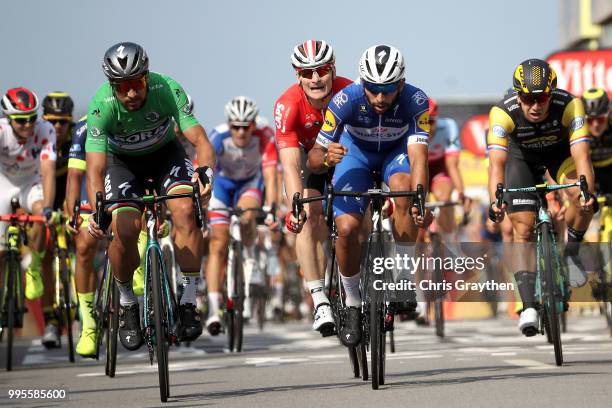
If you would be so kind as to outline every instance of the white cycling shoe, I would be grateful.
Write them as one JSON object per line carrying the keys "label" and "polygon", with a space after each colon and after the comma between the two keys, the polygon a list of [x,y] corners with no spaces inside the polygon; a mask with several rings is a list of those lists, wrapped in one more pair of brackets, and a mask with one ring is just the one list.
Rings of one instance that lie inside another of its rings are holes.
{"label": "white cycling shoe", "polygon": [[332,313],[330,305],[326,303],[321,303],[316,309],[314,316],[313,330],[318,331],[324,336],[328,336],[332,334],[335,324]]}
{"label": "white cycling shoe", "polygon": [[538,312],[533,308],[527,308],[521,312],[518,325],[520,330],[525,336],[530,337],[536,335],[538,331]]}

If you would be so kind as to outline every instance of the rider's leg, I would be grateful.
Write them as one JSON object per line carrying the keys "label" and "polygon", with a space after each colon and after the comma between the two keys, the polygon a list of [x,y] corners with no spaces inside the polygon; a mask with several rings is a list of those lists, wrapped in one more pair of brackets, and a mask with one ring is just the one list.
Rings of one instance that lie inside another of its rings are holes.
{"label": "rider's leg", "polygon": [[75,274],[76,288],[82,320],[82,330],[81,335],[76,347],[77,353],[83,356],[89,356],[94,355],[96,342],[96,324],[93,314],[93,305],[96,279],[93,264],[97,246],[97,242],[86,232],[86,221],[81,226],[79,234],[74,237],[76,249],[76,257]]}
{"label": "rider's leg", "polygon": [[215,224],[211,213],[212,232],[210,238],[209,249],[209,253],[205,270],[208,295],[208,318],[206,325],[211,335],[218,335],[220,328],[219,312],[222,295],[221,284],[223,280],[223,273],[227,260],[229,240],[229,229],[227,223]]}
{"label": "rider's leg", "polygon": [[[455,240],[453,236],[456,230],[456,225],[454,207],[452,206],[440,208],[437,223],[443,242],[450,243]],[[450,201],[453,188],[450,178],[446,177],[434,177],[432,184],[432,192],[437,200],[442,201]]]}
{"label": "rider's leg", "polygon": [[112,229],[114,236],[110,244],[108,252],[112,270],[115,278],[118,284],[120,295],[120,304],[123,306],[133,305],[137,303],[137,299],[132,288],[132,281],[133,273],[140,262],[137,246],[137,241],[141,226],[141,215],[140,211],[132,207],[123,207],[113,212]]}

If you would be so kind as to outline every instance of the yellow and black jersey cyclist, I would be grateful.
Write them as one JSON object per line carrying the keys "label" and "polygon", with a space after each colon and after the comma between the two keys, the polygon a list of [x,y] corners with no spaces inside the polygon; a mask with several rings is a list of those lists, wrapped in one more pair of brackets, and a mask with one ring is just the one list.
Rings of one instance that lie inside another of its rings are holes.
{"label": "yellow and black jersey cyclist", "polygon": [[[513,76],[513,88],[515,92],[507,96],[490,110],[488,144],[490,158],[489,175],[489,189],[491,200],[494,201],[497,183],[502,183],[507,187],[521,187],[539,184],[546,170],[557,183],[571,183],[581,175],[585,175],[592,194],[593,188],[593,173],[589,152],[589,140],[583,103],[580,99],[561,89],[556,89],[556,74],[546,61],[530,58],[518,65]],[[526,253],[514,254],[512,267],[517,283],[523,306],[519,322],[519,329],[526,334],[536,333],[533,329],[537,327],[537,313],[534,300],[535,270],[535,259],[527,244],[520,248]],[[525,243],[533,241],[533,230],[536,214],[537,196],[529,193],[507,194],[508,203],[499,208],[492,202],[489,215],[498,222],[502,220],[504,212],[508,212],[514,231],[514,242]],[[568,189],[566,195],[570,203],[565,216],[568,227],[568,241],[566,253],[574,256],[593,215],[594,198],[590,196],[585,204],[580,202],[578,189]]]}
{"label": "yellow and black jersey cyclist", "polygon": [[601,88],[592,88],[584,92],[582,99],[585,109],[590,138],[591,160],[594,168],[596,192],[603,194],[612,194],[612,119],[610,101],[608,96],[605,90]]}

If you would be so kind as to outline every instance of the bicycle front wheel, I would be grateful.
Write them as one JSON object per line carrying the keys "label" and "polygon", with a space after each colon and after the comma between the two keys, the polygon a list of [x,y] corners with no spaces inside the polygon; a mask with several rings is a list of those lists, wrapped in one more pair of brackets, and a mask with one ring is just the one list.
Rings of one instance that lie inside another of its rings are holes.
{"label": "bicycle front wheel", "polygon": [[15,323],[15,314],[17,310],[16,304],[17,300],[16,293],[16,279],[19,275],[19,265],[14,261],[11,255],[7,263],[8,267],[6,270],[6,275],[5,279],[7,280],[6,291],[6,326],[7,330],[6,371],[12,371],[12,357]]}
{"label": "bicycle front wheel", "polygon": [[103,315],[107,318],[106,336],[106,343],[107,347],[106,358],[106,375],[111,378],[115,377],[117,354],[118,324],[119,302],[119,293],[117,285],[110,272],[107,278],[111,280],[107,287],[108,287],[108,294],[106,295],[108,299],[108,303],[104,306],[106,310]]}
{"label": "bicycle front wheel", "polygon": [[559,320],[559,313],[558,306],[562,299],[556,299],[557,287],[558,285],[555,272],[552,245],[550,225],[545,222],[541,224],[541,254],[543,257],[544,270],[543,277],[544,281],[542,286],[543,288],[544,300],[543,304],[552,343],[554,347],[555,361],[557,366],[562,366],[563,360],[561,338]]}
{"label": "bicycle front wheel", "polygon": [[166,402],[169,396],[169,381],[168,358],[168,346],[166,332],[166,326],[167,320],[165,316],[167,309],[165,305],[162,288],[162,273],[163,273],[161,260],[158,251],[153,246],[148,253],[149,260],[148,264],[151,268],[149,275],[151,276],[153,305],[155,328],[155,334],[156,356],[158,365],[158,369],[160,396],[162,402]]}
{"label": "bicycle front wheel", "polygon": [[69,276],[70,271],[68,264],[68,258],[59,256],[58,259],[58,263],[60,270],[61,283],[63,288],[62,295],[62,304],[61,311],[63,315],[63,321],[65,324],[68,342],[67,347],[68,345],[69,362],[74,363],[75,361],[75,352],[73,334],[72,330],[73,322],[72,314],[74,310],[74,306],[72,303],[72,288],[70,284],[71,280]]}

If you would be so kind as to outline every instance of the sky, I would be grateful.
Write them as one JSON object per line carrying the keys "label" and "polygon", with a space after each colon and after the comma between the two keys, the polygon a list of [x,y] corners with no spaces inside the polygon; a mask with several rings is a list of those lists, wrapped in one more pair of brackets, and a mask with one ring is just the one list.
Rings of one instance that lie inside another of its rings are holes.
{"label": "sky", "polygon": [[381,43],[393,45],[403,53],[406,63],[406,80],[435,98],[490,98],[500,96],[511,84],[511,76],[516,65],[527,58],[543,58],[559,48],[559,10],[557,0],[377,0],[240,0],[103,0],[20,0],[3,2],[0,36],[3,40],[3,51],[0,60],[0,92],[12,87],[24,86],[34,90],[41,99],[48,92],[60,90],[69,92],[75,101],[77,114],[85,113],[90,99],[105,80],[100,64],[105,51],[116,42],[129,41],[139,43],[146,49],[150,59],[150,70],[166,74],[177,80],[194,99],[196,116],[207,130],[224,121],[223,106],[235,95],[248,95],[257,101],[261,114],[271,120],[274,101],[296,80],[289,60],[293,47],[307,39],[323,39],[332,45],[336,54],[337,74],[356,79],[359,56],[370,46]]}

